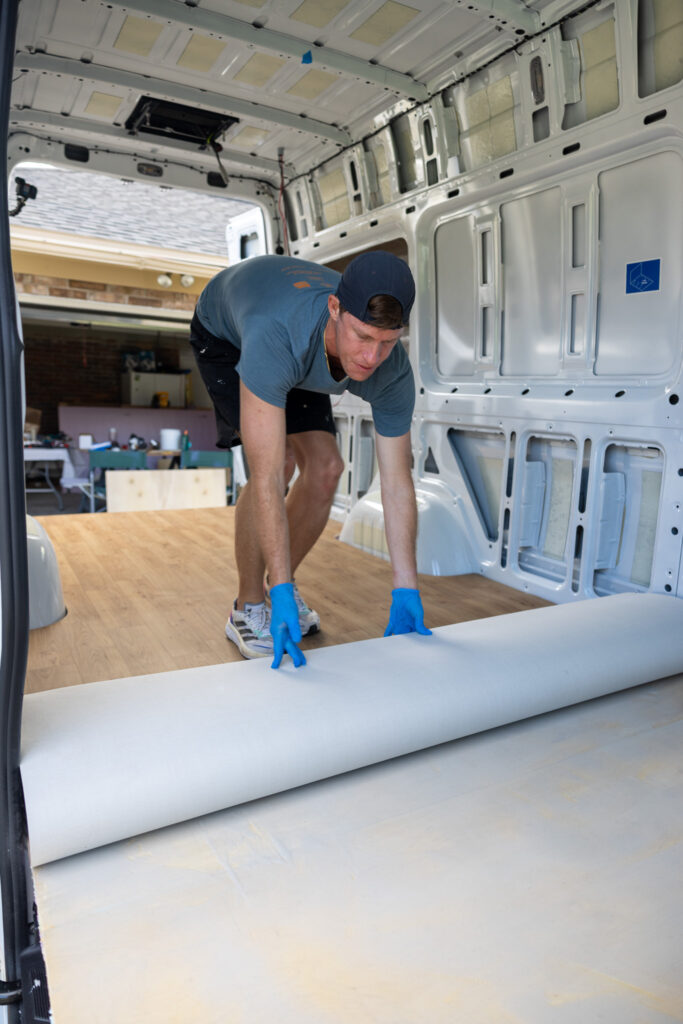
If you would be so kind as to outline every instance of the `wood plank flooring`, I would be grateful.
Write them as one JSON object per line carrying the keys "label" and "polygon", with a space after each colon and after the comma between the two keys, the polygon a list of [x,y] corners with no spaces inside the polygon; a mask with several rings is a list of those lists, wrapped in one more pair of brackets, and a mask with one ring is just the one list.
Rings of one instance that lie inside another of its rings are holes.
{"label": "wood plank flooring", "polygon": [[[26,692],[109,679],[242,660],[235,646],[225,639],[224,628],[236,590],[233,545],[234,507],[175,511],[38,517],[55,546],[68,614],[60,621],[30,634]],[[389,563],[339,542],[340,523],[331,520],[315,548],[298,570],[297,582],[305,600],[321,614],[321,633],[302,641],[303,650],[381,636],[388,620],[392,571]],[[427,625],[437,626],[542,606],[548,602],[475,575],[451,577],[421,576],[420,583]]]}

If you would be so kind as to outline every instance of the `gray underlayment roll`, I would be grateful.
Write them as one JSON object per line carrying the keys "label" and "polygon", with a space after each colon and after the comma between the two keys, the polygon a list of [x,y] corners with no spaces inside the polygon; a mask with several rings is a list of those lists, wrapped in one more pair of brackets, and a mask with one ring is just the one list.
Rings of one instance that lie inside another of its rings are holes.
{"label": "gray underlayment roll", "polygon": [[29,695],[25,698],[21,770],[28,817],[31,858],[34,867],[147,832],[449,741],[642,684],[683,671],[683,604],[674,598],[648,594],[628,594],[533,610],[440,628],[430,637],[411,635],[353,643],[314,651],[306,668],[274,671],[262,660],[102,682]]}

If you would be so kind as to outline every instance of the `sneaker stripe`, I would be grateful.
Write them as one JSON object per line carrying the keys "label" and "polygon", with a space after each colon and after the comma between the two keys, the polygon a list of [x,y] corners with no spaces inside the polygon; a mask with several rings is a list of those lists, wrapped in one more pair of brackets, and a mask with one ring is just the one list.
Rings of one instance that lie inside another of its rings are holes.
{"label": "sneaker stripe", "polygon": [[243,609],[238,609],[234,606],[230,617],[225,628],[226,637],[237,645],[242,655],[247,658],[269,657],[273,655],[273,644],[269,629],[269,612],[264,603],[256,605],[248,605]]}

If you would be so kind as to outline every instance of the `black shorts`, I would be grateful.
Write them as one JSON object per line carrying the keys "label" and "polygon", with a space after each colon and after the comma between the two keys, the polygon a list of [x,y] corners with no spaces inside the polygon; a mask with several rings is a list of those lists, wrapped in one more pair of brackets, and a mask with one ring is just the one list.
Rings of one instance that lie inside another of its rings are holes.
{"label": "black shorts", "polygon": [[[217,426],[217,448],[230,448],[241,443],[240,432],[240,379],[236,367],[241,355],[240,350],[227,341],[213,336],[203,325],[195,312],[190,327],[190,341],[201,376],[214,406]],[[314,430],[323,430],[335,435],[336,431],[329,395],[294,388],[288,393],[285,410],[287,435]]]}

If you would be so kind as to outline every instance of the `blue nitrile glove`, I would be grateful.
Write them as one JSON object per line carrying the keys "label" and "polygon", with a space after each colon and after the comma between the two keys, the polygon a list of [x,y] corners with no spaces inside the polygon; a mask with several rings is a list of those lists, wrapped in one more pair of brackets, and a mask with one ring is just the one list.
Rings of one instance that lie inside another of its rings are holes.
{"label": "blue nitrile glove", "polygon": [[271,611],[271,623],[270,627],[274,648],[274,659],[270,667],[275,669],[279,668],[283,656],[286,651],[291,657],[296,667],[300,667],[306,663],[304,655],[296,645],[301,639],[301,633],[298,610],[293,591],[292,582],[275,585],[270,589]]}
{"label": "blue nitrile glove", "polygon": [[407,588],[397,588],[392,590],[392,601],[389,622],[384,634],[386,636],[416,632],[423,635],[431,635],[431,631],[424,626],[424,614],[419,590]]}

